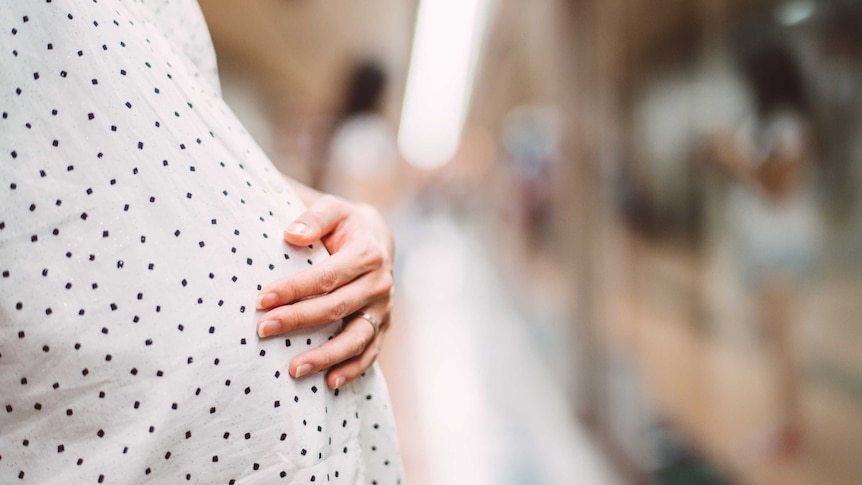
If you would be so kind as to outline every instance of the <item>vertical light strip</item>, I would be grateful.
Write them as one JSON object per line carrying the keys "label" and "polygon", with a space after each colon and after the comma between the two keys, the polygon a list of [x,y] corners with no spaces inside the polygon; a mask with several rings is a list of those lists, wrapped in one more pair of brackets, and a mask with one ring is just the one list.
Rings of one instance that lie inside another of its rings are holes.
{"label": "vertical light strip", "polygon": [[398,137],[399,150],[407,162],[419,168],[432,169],[443,165],[450,160],[457,150],[468,106],[482,39],[491,0],[421,0],[419,7]]}

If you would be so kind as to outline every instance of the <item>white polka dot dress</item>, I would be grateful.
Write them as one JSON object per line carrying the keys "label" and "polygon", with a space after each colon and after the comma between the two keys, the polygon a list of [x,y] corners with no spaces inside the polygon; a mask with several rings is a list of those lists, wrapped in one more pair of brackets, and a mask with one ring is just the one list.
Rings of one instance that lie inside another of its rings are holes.
{"label": "white polka dot dress", "polygon": [[301,212],[300,201],[220,99],[212,45],[197,4],[190,0],[139,2],[113,0],[19,0],[0,3],[0,323],[0,483],[187,483],[400,484],[401,468],[386,387],[378,368],[337,392],[327,389],[321,373],[296,380],[287,375],[287,363],[300,352],[322,343],[340,330],[338,322],[263,341],[255,335],[255,299],[260,286],[315,264],[327,256],[322,246],[288,247],[281,238],[283,228]]}

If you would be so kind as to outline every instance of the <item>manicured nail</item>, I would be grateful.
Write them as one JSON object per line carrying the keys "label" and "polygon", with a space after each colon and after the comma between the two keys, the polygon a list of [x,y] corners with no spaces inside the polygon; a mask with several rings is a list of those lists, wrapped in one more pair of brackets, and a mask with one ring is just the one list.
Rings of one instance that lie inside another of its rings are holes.
{"label": "manicured nail", "polygon": [[334,386],[334,389],[338,389],[344,384],[345,380],[345,378],[340,376],[336,378]]}
{"label": "manicured nail", "polygon": [[268,320],[260,323],[258,327],[258,335],[262,338],[270,336],[276,334],[280,329],[280,322],[273,320]]}
{"label": "manicured nail", "polygon": [[296,369],[294,378],[299,378],[303,375],[307,374],[308,373],[312,370],[312,365],[308,363],[304,364],[303,364]]}
{"label": "manicured nail", "polygon": [[270,308],[276,304],[278,299],[278,295],[274,293],[260,293],[257,299],[256,308],[259,310]]}
{"label": "manicured nail", "polygon": [[293,234],[302,236],[306,235],[310,232],[310,228],[306,224],[299,222],[295,222],[289,225],[288,225],[285,231]]}

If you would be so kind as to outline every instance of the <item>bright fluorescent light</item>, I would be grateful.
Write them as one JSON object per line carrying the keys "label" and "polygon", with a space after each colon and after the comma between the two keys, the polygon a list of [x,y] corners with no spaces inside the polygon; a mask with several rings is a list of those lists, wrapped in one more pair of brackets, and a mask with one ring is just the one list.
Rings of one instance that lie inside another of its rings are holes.
{"label": "bright fluorescent light", "polygon": [[813,1],[809,0],[792,0],[782,5],[776,12],[776,18],[779,23],[786,26],[792,26],[800,23],[806,20],[812,16],[815,10],[815,5]]}
{"label": "bright fluorescent light", "polygon": [[441,166],[450,160],[457,150],[466,114],[485,22],[488,14],[490,0],[422,0],[419,7],[398,138],[399,149],[408,163],[421,168],[432,169]]}

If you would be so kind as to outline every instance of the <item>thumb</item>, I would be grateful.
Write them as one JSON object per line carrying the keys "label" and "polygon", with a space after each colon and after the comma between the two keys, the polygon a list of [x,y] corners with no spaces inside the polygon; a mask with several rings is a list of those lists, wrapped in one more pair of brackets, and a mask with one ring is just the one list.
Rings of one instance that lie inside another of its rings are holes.
{"label": "thumb", "polygon": [[346,208],[343,202],[333,196],[324,196],[320,198],[284,229],[284,238],[286,242],[296,245],[304,245],[316,242],[333,231],[340,221],[346,217]]}

